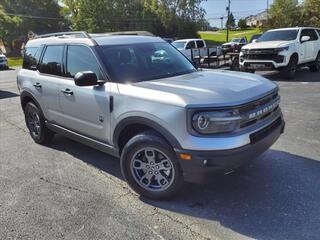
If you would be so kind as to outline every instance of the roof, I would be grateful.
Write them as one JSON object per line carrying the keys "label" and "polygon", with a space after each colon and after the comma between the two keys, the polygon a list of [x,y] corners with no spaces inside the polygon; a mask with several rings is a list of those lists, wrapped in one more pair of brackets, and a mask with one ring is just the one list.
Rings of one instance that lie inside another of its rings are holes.
{"label": "roof", "polygon": [[90,46],[99,45],[113,45],[130,44],[141,43],[162,42],[166,42],[162,38],[158,37],[147,36],[135,35],[115,35],[115,33],[110,34],[106,33],[104,34],[90,34],[86,37],[75,37],[71,35],[67,36],[61,35],[63,36],[56,36],[42,37],[38,38],[28,41],[26,47],[37,47],[41,45],[48,44],[82,44]]}
{"label": "roof", "polygon": [[316,29],[318,28],[310,27],[292,27],[288,28],[284,28],[272,29],[268,31],[280,31],[289,30],[293,30],[308,29]]}
{"label": "roof", "polygon": [[199,40],[203,41],[203,39],[198,39],[200,38],[196,39],[182,39],[174,41],[175,42],[182,42],[191,41],[195,41]]}

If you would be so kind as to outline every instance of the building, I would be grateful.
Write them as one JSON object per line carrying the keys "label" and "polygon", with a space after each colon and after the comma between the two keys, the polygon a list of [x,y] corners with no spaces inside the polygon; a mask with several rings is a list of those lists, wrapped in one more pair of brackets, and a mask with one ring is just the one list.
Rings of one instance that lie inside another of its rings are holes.
{"label": "building", "polygon": [[268,13],[266,10],[262,12],[255,15],[248,16],[246,19],[246,24],[250,27],[261,27],[265,25],[266,25],[268,18]]}

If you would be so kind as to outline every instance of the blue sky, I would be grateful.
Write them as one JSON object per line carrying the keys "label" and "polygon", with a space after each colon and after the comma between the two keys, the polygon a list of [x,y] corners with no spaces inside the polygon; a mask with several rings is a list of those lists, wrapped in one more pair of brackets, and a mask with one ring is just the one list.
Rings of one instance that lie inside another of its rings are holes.
{"label": "blue sky", "polygon": [[[233,13],[237,21],[241,18],[245,18],[247,16],[261,12],[267,9],[267,0],[231,0],[231,10]],[[202,6],[206,11],[207,12],[206,17],[209,21],[212,27],[213,26],[220,27],[221,25],[221,20],[211,19],[210,21],[210,18],[219,18],[223,16],[224,16],[226,21],[226,8],[228,1],[229,0],[208,0],[204,2],[203,1]],[[272,4],[273,0],[269,0],[269,5]]]}

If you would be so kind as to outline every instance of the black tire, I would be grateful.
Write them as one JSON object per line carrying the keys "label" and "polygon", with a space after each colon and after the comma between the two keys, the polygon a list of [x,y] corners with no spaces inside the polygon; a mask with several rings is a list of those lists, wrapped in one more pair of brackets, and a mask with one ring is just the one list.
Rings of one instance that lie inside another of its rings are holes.
{"label": "black tire", "polygon": [[27,126],[29,130],[30,135],[35,142],[39,144],[44,144],[49,143],[52,139],[54,135],[54,133],[47,128],[45,124],[45,119],[40,109],[32,102],[28,102],[25,107],[24,109],[25,117],[25,121]]}
{"label": "black tire", "polygon": [[295,77],[298,66],[298,59],[295,55],[291,57],[289,62],[288,66],[284,67],[282,71],[282,75],[287,79],[293,79]]}
{"label": "black tire", "polygon": [[[120,160],[122,174],[130,187],[140,195],[150,199],[160,200],[172,198],[177,194],[182,187],[184,181],[182,169],[172,148],[162,137],[158,136],[155,132],[149,131],[137,135],[128,141],[123,150],[121,156],[121,162]],[[159,169],[158,163],[160,165],[162,161],[165,161],[169,159],[168,163],[170,168],[168,171],[161,169],[157,171],[155,168]],[[135,162],[138,157],[141,159],[137,159],[144,164],[145,168],[142,169],[142,163],[140,166],[140,170],[135,169]],[[151,183],[158,184],[160,189],[152,188]],[[147,153],[153,150],[156,152],[153,157]],[[154,159],[154,163],[150,163],[150,158]],[[150,187],[145,185],[146,183],[142,180],[146,180]],[[165,189],[163,183],[168,183]],[[139,181],[139,174],[143,175]],[[167,175],[169,170],[171,175],[167,176]],[[148,175],[149,170],[153,172]],[[146,176],[150,176],[150,181]],[[156,164],[154,165],[147,165],[149,164]],[[159,177],[163,179],[158,180]],[[153,166],[152,171],[150,168]],[[149,158],[147,158],[147,154],[148,154]]]}
{"label": "black tire", "polygon": [[317,56],[316,60],[313,65],[312,64],[309,68],[311,72],[319,72],[320,70],[320,51]]}

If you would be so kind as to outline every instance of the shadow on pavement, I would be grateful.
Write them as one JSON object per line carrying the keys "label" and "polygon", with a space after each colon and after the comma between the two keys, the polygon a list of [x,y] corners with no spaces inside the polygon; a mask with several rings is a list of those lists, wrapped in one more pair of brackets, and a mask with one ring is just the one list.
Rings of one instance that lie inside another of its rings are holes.
{"label": "shadow on pavement", "polygon": [[[158,202],[140,198],[147,204],[170,211],[197,218],[216,221],[226,228],[251,238],[258,239],[319,239],[320,219],[320,209],[319,205],[320,193],[320,162],[285,152],[273,150],[269,150],[245,168],[235,173],[224,176],[213,176],[204,184],[198,184],[186,183],[185,188],[177,198],[171,201]],[[122,178],[118,159],[109,156],[105,154],[58,135],[49,147],[64,151],[97,168],[120,179]],[[207,229],[211,228],[212,221],[201,222]]]}
{"label": "shadow on pavement", "polygon": [[19,95],[12,92],[0,90],[0,99],[3,99],[15,97],[19,96]]}
{"label": "shadow on pavement", "polygon": [[262,76],[271,80],[285,82],[320,82],[320,73],[318,72],[310,72],[308,68],[301,68],[303,69],[299,69],[296,73],[296,77],[293,79],[286,79],[282,76],[280,72],[276,71],[269,72],[262,75]]}

